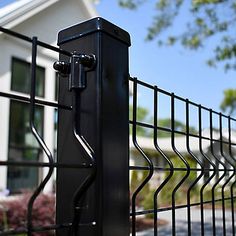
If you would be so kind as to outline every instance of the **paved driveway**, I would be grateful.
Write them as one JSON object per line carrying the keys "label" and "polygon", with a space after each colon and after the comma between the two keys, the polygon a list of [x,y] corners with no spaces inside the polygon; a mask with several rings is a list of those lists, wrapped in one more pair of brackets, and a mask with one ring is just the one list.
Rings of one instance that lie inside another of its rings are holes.
{"label": "paved driveway", "polygon": [[[186,209],[180,209],[176,210],[176,228],[177,236],[188,236],[187,229],[187,213]],[[192,220],[192,236],[200,236],[201,234],[201,230],[200,209],[198,208],[192,208],[191,214]],[[165,236],[172,235],[171,212],[172,211],[169,211],[165,212],[159,213],[159,218],[167,220],[169,222],[167,225],[159,227],[158,236]],[[211,210],[205,210],[205,236],[212,236],[212,215]],[[216,210],[216,228],[217,236],[221,236],[223,235],[222,212],[221,210]],[[230,211],[226,211],[226,226],[227,236],[232,236],[231,221],[232,223],[231,213]],[[137,236],[152,236],[154,235],[153,230],[148,230],[148,231],[137,233]]]}

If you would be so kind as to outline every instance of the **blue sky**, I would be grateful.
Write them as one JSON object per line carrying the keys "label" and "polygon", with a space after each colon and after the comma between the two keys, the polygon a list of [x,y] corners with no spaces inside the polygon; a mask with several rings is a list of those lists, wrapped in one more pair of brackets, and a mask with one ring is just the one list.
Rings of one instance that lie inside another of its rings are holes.
{"label": "blue sky", "polygon": [[[118,0],[100,0],[97,9],[101,16],[129,32],[131,36],[132,45],[130,49],[130,75],[140,78],[139,79],[160,87],[170,92],[173,92],[182,97],[187,98],[197,103],[213,109],[219,111],[219,105],[223,98],[223,90],[236,87],[236,71],[225,73],[221,66],[217,69],[209,68],[205,63],[212,53],[211,48],[212,43],[210,42],[203,48],[197,51],[184,50],[181,46],[169,47],[158,47],[156,41],[150,42],[145,42],[145,37],[147,32],[147,28],[150,24],[154,13],[153,10],[154,1],[150,1],[138,10],[132,11],[120,8],[117,4]],[[176,33],[184,24],[184,20],[189,16],[185,12],[183,16],[179,18],[177,24],[173,29]],[[140,93],[140,100],[143,106],[150,106],[150,100],[144,94]]]}
{"label": "blue sky", "polygon": [[0,7],[3,7],[8,4],[17,0],[0,0]]}

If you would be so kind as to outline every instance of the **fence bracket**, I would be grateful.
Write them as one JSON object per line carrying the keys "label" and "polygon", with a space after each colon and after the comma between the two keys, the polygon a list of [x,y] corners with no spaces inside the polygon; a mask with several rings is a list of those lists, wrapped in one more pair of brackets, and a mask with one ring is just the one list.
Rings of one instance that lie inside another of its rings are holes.
{"label": "fence bracket", "polygon": [[92,54],[86,55],[88,54],[83,54],[73,53],[70,62],[60,61],[56,61],[53,66],[55,70],[57,70],[60,74],[60,75],[65,77],[69,75],[69,92],[73,89],[82,89],[86,88],[86,73],[95,69],[96,63],[96,56]]}

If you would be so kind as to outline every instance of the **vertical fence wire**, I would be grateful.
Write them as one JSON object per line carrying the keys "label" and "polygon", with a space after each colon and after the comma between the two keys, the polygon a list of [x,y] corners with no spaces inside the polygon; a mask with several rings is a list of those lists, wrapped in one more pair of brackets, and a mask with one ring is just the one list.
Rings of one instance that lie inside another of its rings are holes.
{"label": "vertical fence wire", "polygon": [[73,199],[73,203],[74,213],[72,225],[71,230],[71,235],[72,235],[76,236],[78,231],[79,224],[81,216],[81,212],[83,207],[81,202],[82,198],[87,191],[88,189],[95,179],[96,175],[96,166],[95,155],[94,151],[84,137],[81,135],[80,126],[78,126],[77,120],[79,113],[77,112],[81,109],[79,104],[80,100],[79,98],[81,90],[75,90],[77,91],[73,91],[73,99],[72,97],[73,103],[72,107],[73,117],[73,132],[76,139],[84,152],[84,156],[87,162],[86,164],[91,167],[90,168],[90,174],[86,176],[86,177],[77,189],[74,194]]}
{"label": "vertical fence wire", "polygon": [[[222,186],[221,197],[222,195],[222,209],[223,231],[223,235],[226,235],[226,215],[225,210],[226,212],[225,201],[225,189],[228,184],[233,177],[234,175],[233,171],[231,175],[230,174],[228,171],[228,178],[225,179],[225,183]],[[224,151],[223,150],[223,135],[222,120],[222,116],[221,112],[219,117],[220,121],[220,151],[222,156],[228,164],[228,166],[232,167],[233,169],[235,168],[233,163],[231,161],[233,160],[230,160],[230,154],[229,156],[225,155]]]}
{"label": "vertical fence wire", "polygon": [[[175,196],[176,198],[176,193],[181,186],[183,184],[190,174],[190,166],[189,164],[183,156],[177,149],[175,143],[175,134],[176,136],[175,129],[175,96],[173,92],[171,95],[171,145],[174,152],[176,154],[180,161],[182,161],[185,166],[186,173],[183,177],[177,184],[172,191],[172,234],[173,236],[176,235],[176,202]],[[190,222],[190,219],[187,221]]]}
{"label": "vertical fence wire", "polygon": [[[205,160],[210,164],[210,168],[208,169],[212,169],[213,168],[212,174],[206,179],[200,190],[200,198],[201,216],[201,235],[204,236],[205,234],[204,214],[204,190],[209,184],[216,174],[216,165],[212,161],[208,155],[207,156],[203,150],[203,146],[202,127],[202,107],[200,104],[198,108],[199,126],[199,149],[200,153]],[[204,172],[205,173],[206,169]]]}
{"label": "vertical fence wire", "polygon": [[37,37],[33,37],[32,42],[32,53],[31,74],[31,81],[30,102],[30,125],[31,131],[34,136],[39,144],[42,148],[47,156],[50,167],[46,176],[39,185],[34,192],[31,197],[28,203],[28,214],[27,218],[28,222],[27,221],[28,235],[31,236],[32,234],[32,216],[33,206],[36,199],[42,191],[47,183],[50,179],[53,173],[54,168],[53,165],[54,162],[53,157],[49,149],[45,143],[43,139],[39,134],[35,126],[35,103],[36,81],[36,72],[37,44]]}
{"label": "vertical fence wire", "polygon": [[135,147],[139,152],[142,156],[142,157],[148,165],[148,173],[146,177],[144,179],[139,185],[134,192],[132,196],[131,202],[132,208],[132,236],[135,236],[136,234],[136,200],[138,195],[149,181],[152,177],[154,172],[153,163],[147,156],[139,145],[137,141],[137,125],[136,127],[137,121],[137,79],[134,79],[133,92],[133,121],[134,121],[132,129],[132,140]]}
{"label": "vertical fence wire", "polygon": [[[215,236],[216,234],[216,217],[215,200],[215,194],[216,188],[219,184],[224,178],[226,175],[226,167],[224,163],[223,163],[218,155],[216,155],[213,144],[214,144],[213,137],[213,112],[211,108],[209,113],[210,115],[210,133],[211,145],[211,149],[210,147],[211,154],[214,158],[215,160],[218,164],[219,165],[223,166],[223,173],[216,181],[212,187],[212,216],[213,234]],[[222,140],[220,140],[220,145],[222,145]],[[218,170],[217,171],[220,175],[220,171]],[[223,202],[223,199],[222,200]]]}
{"label": "vertical fence wire", "polygon": [[229,141],[229,154],[230,156],[234,161],[232,176],[233,179],[233,176],[235,180],[233,182],[230,187],[230,200],[231,206],[232,224],[232,235],[235,235],[235,226],[234,221],[235,223],[234,210],[234,187],[236,183],[236,166],[236,158],[233,156],[232,151],[231,134],[231,119],[232,118],[228,117],[228,121]]}
{"label": "vertical fence wire", "polygon": [[162,191],[163,187],[167,184],[172,177],[174,172],[174,168],[173,164],[170,159],[161,149],[158,144],[158,120],[158,89],[155,85],[154,87],[154,138],[154,146],[157,151],[161,156],[168,164],[168,166],[170,169],[169,173],[157,189],[155,190],[154,195],[154,236],[157,236],[158,234],[158,221],[157,223],[158,217],[158,194]]}
{"label": "vertical fence wire", "polygon": [[[191,195],[191,190],[195,187],[204,174],[204,167],[202,161],[191,151],[190,144],[190,127],[189,109],[189,101],[190,100],[186,99],[186,144],[187,150],[190,155],[194,160],[200,167],[201,169],[201,171],[197,178],[192,182],[187,191],[187,202],[188,208],[187,206],[188,224],[188,235],[191,236],[192,232],[191,223],[191,208],[190,206],[191,202],[191,198],[190,193]],[[203,211],[203,209],[200,210]],[[201,213],[202,215],[202,212]]]}

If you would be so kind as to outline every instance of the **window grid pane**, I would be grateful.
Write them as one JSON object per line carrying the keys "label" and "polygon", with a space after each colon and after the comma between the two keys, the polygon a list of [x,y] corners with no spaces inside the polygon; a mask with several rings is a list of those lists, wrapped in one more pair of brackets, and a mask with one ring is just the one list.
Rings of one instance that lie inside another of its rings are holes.
{"label": "window grid pane", "polygon": [[[30,92],[30,83],[31,67],[30,63],[27,62],[23,60],[15,58],[12,58],[12,73],[11,86],[11,90],[15,91],[29,94]],[[36,69],[36,96],[43,97],[44,97],[45,83],[45,70],[43,67],[37,66]]]}

